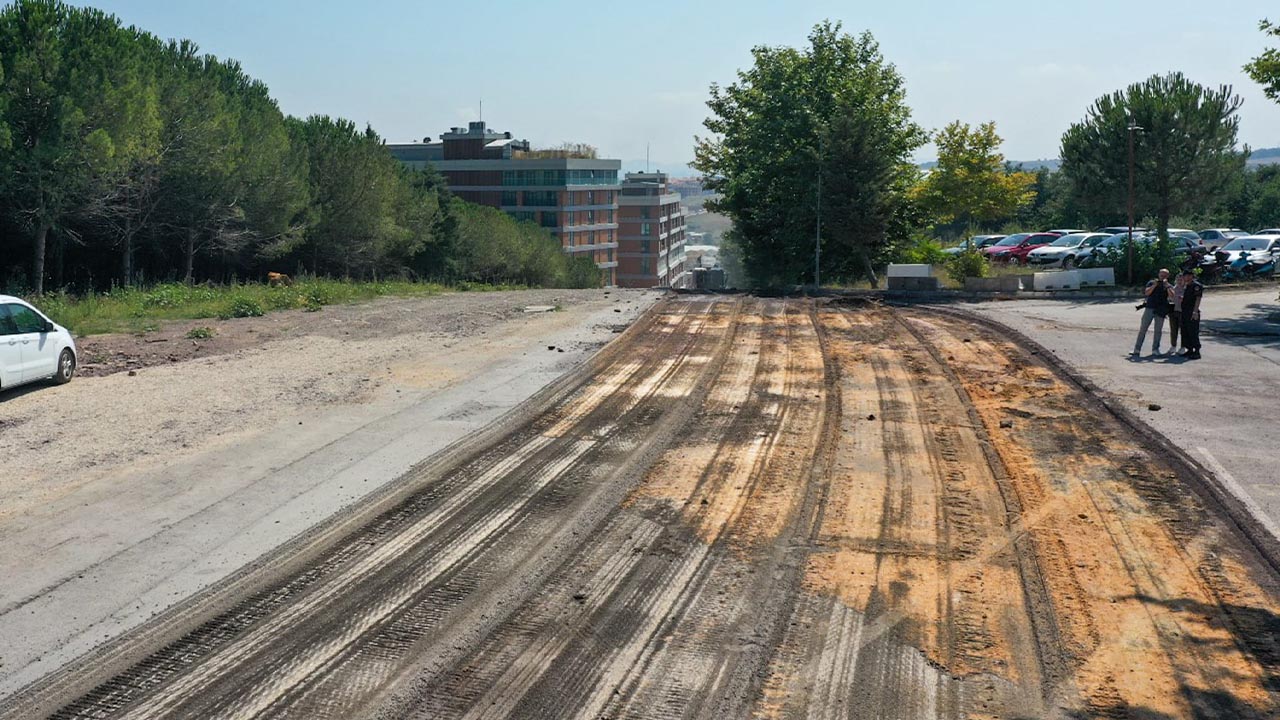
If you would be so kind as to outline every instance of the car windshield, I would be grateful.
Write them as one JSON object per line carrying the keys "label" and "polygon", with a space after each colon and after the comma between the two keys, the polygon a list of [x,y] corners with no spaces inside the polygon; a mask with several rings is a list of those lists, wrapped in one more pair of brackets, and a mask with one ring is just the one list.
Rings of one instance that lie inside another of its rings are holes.
{"label": "car windshield", "polygon": [[1224,236],[1230,238],[1244,237],[1248,235],[1248,233],[1244,231],[1234,230],[1227,230],[1220,233]]}
{"label": "car windshield", "polygon": [[1110,236],[1105,235],[1095,235],[1087,238],[1083,243],[1083,247],[1096,247]]}
{"label": "car windshield", "polygon": [[1085,239],[1087,235],[1081,234],[1069,234],[1060,237],[1049,244],[1053,247],[1074,247],[1080,245]]}
{"label": "car windshield", "polygon": [[1260,238],[1238,238],[1225,245],[1222,249],[1224,251],[1260,250],[1266,250],[1271,240]]}
{"label": "car windshield", "polygon": [[995,244],[998,247],[1004,247],[1015,246],[1022,242],[1025,238],[1029,237],[1029,234],[1019,234],[1011,235],[1001,240]]}

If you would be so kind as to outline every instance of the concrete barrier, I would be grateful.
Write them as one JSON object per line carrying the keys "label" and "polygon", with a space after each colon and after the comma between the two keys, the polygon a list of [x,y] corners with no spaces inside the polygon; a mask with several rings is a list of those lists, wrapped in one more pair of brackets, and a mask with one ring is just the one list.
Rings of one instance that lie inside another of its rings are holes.
{"label": "concrete barrier", "polygon": [[927,278],[932,276],[932,266],[928,264],[889,264],[886,275],[889,278]]}
{"label": "concrete barrier", "polygon": [[1081,287],[1115,286],[1114,272],[1114,268],[1100,268],[1082,269],[1076,270],[1079,276]]}
{"label": "concrete barrier", "polygon": [[1038,291],[1055,290],[1071,290],[1078,289],[1081,283],[1079,271],[1075,270],[1068,270],[1064,271],[1044,272],[1034,273],[1033,288]]}
{"label": "concrete barrier", "polygon": [[1021,276],[1006,276],[982,278],[971,277],[964,280],[964,290],[972,292],[996,292],[1015,293],[1022,289]]}
{"label": "concrete barrier", "polygon": [[890,291],[936,291],[940,288],[938,278],[932,277],[897,276],[887,276],[887,289]]}

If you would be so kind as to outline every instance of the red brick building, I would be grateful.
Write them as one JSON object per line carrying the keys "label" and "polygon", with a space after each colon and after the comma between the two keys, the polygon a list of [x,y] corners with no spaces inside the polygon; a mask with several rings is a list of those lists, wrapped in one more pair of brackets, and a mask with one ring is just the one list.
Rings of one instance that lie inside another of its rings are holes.
{"label": "red brick building", "polygon": [[388,144],[390,153],[407,166],[419,168],[429,164],[441,173],[453,193],[463,200],[502,209],[518,219],[534,222],[556,235],[567,253],[590,256],[602,271],[604,286],[617,286],[618,214],[620,161],[579,157],[570,152],[531,152],[527,141],[512,139],[510,132],[499,133],[488,130],[483,122],[471,122],[468,128],[453,128],[437,142]]}
{"label": "red brick building", "polygon": [[658,173],[627,173],[622,184],[618,202],[619,212],[617,284],[622,287],[664,287],[681,288],[690,287],[685,260],[685,216],[680,194],[669,190],[667,174]]}

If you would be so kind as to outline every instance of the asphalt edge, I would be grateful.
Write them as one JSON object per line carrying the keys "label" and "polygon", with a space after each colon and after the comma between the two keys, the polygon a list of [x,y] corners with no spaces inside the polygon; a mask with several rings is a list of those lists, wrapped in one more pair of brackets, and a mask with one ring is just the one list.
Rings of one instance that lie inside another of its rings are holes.
{"label": "asphalt edge", "polygon": [[910,304],[913,309],[964,320],[1004,335],[1045,362],[1052,370],[1084,392],[1087,397],[1136,434],[1150,450],[1155,450],[1172,459],[1179,477],[1209,505],[1207,509],[1228,520],[1275,576],[1280,577],[1280,542],[1251,511],[1247,500],[1239,497],[1216,474],[1147,423],[1069,363],[1024,333],[996,320],[965,310]]}

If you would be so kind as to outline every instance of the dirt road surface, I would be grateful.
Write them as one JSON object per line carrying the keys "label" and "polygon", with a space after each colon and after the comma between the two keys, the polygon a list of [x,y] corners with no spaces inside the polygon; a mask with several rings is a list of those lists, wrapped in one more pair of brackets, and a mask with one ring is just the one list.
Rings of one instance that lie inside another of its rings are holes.
{"label": "dirt road surface", "polygon": [[1280,581],[1273,556],[1214,502],[1204,483],[1034,354],[988,327],[931,311],[778,299],[693,297],[665,300],[582,370],[551,385],[517,412],[406,475],[386,493],[298,539],[267,562],[191,600],[10,698],[0,717],[611,718],[1274,718],[1280,715]]}

